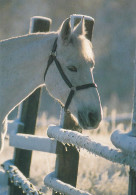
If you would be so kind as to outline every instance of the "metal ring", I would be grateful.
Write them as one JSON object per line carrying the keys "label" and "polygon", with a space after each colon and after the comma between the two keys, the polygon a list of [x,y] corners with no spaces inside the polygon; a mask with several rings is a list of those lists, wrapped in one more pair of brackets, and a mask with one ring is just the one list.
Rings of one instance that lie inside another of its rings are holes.
{"label": "metal ring", "polygon": [[76,87],[72,86],[70,89],[74,91],[76,91]]}
{"label": "metal ring", "polygon": [[54,57],[56,57],[56,51],[54,52],[52,51],[50,55]]}

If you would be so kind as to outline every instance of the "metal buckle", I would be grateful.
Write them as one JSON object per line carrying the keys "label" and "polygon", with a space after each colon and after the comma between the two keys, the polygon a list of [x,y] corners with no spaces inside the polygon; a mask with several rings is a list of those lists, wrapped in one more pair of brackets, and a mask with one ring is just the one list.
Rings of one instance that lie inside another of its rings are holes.
{"label": "metal buckle", "polygon": [[72,86],[71,89],[71,90],[76,91],[76,87]]}
{"label": "metal buckle", "polygon": [[53,50],[50,55],[51,56],[56,57],[56,51],[53,52]]}

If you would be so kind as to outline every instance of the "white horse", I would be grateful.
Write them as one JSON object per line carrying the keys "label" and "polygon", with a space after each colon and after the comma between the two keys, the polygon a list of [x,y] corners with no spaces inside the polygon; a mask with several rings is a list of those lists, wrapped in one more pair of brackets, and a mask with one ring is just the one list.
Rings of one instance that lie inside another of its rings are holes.
{"label": "white horse", "polygon": [[[88,83],[94,83],[93,75],[94,59],[91,42],[85,37],[85,32],[84,19],[73,29],[71,28],[70,19],[66,19],[57,32],[41,33],[36,33],[8,39],[0,42],[0,148],[2,149],[5,133],[6,135],[6,120],[7,116],[14,108],[16,106],[32,93],[38,87],[45,85],[50,95],[60,102],[64,106],[70,91],[75,88],[70,89],[62,78],[54,60],[48,70],[44,81],[44,76],[47,63],[55,41],[57,37],[56,57],[69,81],[72,83],[72,86],[81,86]],[[101,107],[100,98],[96,87],[90,87],[76,92],[69,103],[68,109],[83,128],[88,129],[96,128],[101,120]]]}

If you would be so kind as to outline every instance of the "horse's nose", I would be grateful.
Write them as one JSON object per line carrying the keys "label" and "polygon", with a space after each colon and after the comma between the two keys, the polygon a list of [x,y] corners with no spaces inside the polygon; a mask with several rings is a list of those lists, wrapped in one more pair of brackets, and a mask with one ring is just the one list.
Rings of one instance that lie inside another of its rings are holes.
{"label": "horse's nose", "polygon": [[88,114],[88,118],[91,126],[94,127],[98,125],[99,121],[99,117],[97,112],[91,112]]}

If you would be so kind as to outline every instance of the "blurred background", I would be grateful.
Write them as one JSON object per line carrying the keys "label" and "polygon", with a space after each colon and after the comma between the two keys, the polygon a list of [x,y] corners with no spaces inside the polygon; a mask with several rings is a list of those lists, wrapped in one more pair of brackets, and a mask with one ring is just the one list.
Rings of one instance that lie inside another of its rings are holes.
{"label": "blurred background", "polygon": [[[134,60],[136,41],[136,1],[134,0],[129,1],[121,0],[117,1],[113,0],[75,0],[77,1],[69,0],[70,1],[62,0],[0,0],[0,40],[28,33],[29,27],[30,17],[37,15],[38,16],[43,16],[51,18],[53,22],[51,26],[51,30],[57,30],[65,18],[74,13],[92,16],[95,20],[94,30],[92,39],[95,56],[96,64],[94,71],[94,77],[99,90],[103,107],[107,106],[109,114],[113,108],[119,113],[132,111],[133,99],[133,84]],[[40,115],[44,110],[47,114],[47,117],[54,116],[59,118],[59,107],[58,103],[53,101],[48,95],[45,89],[43,89],[42,98],[40,108]]]}

